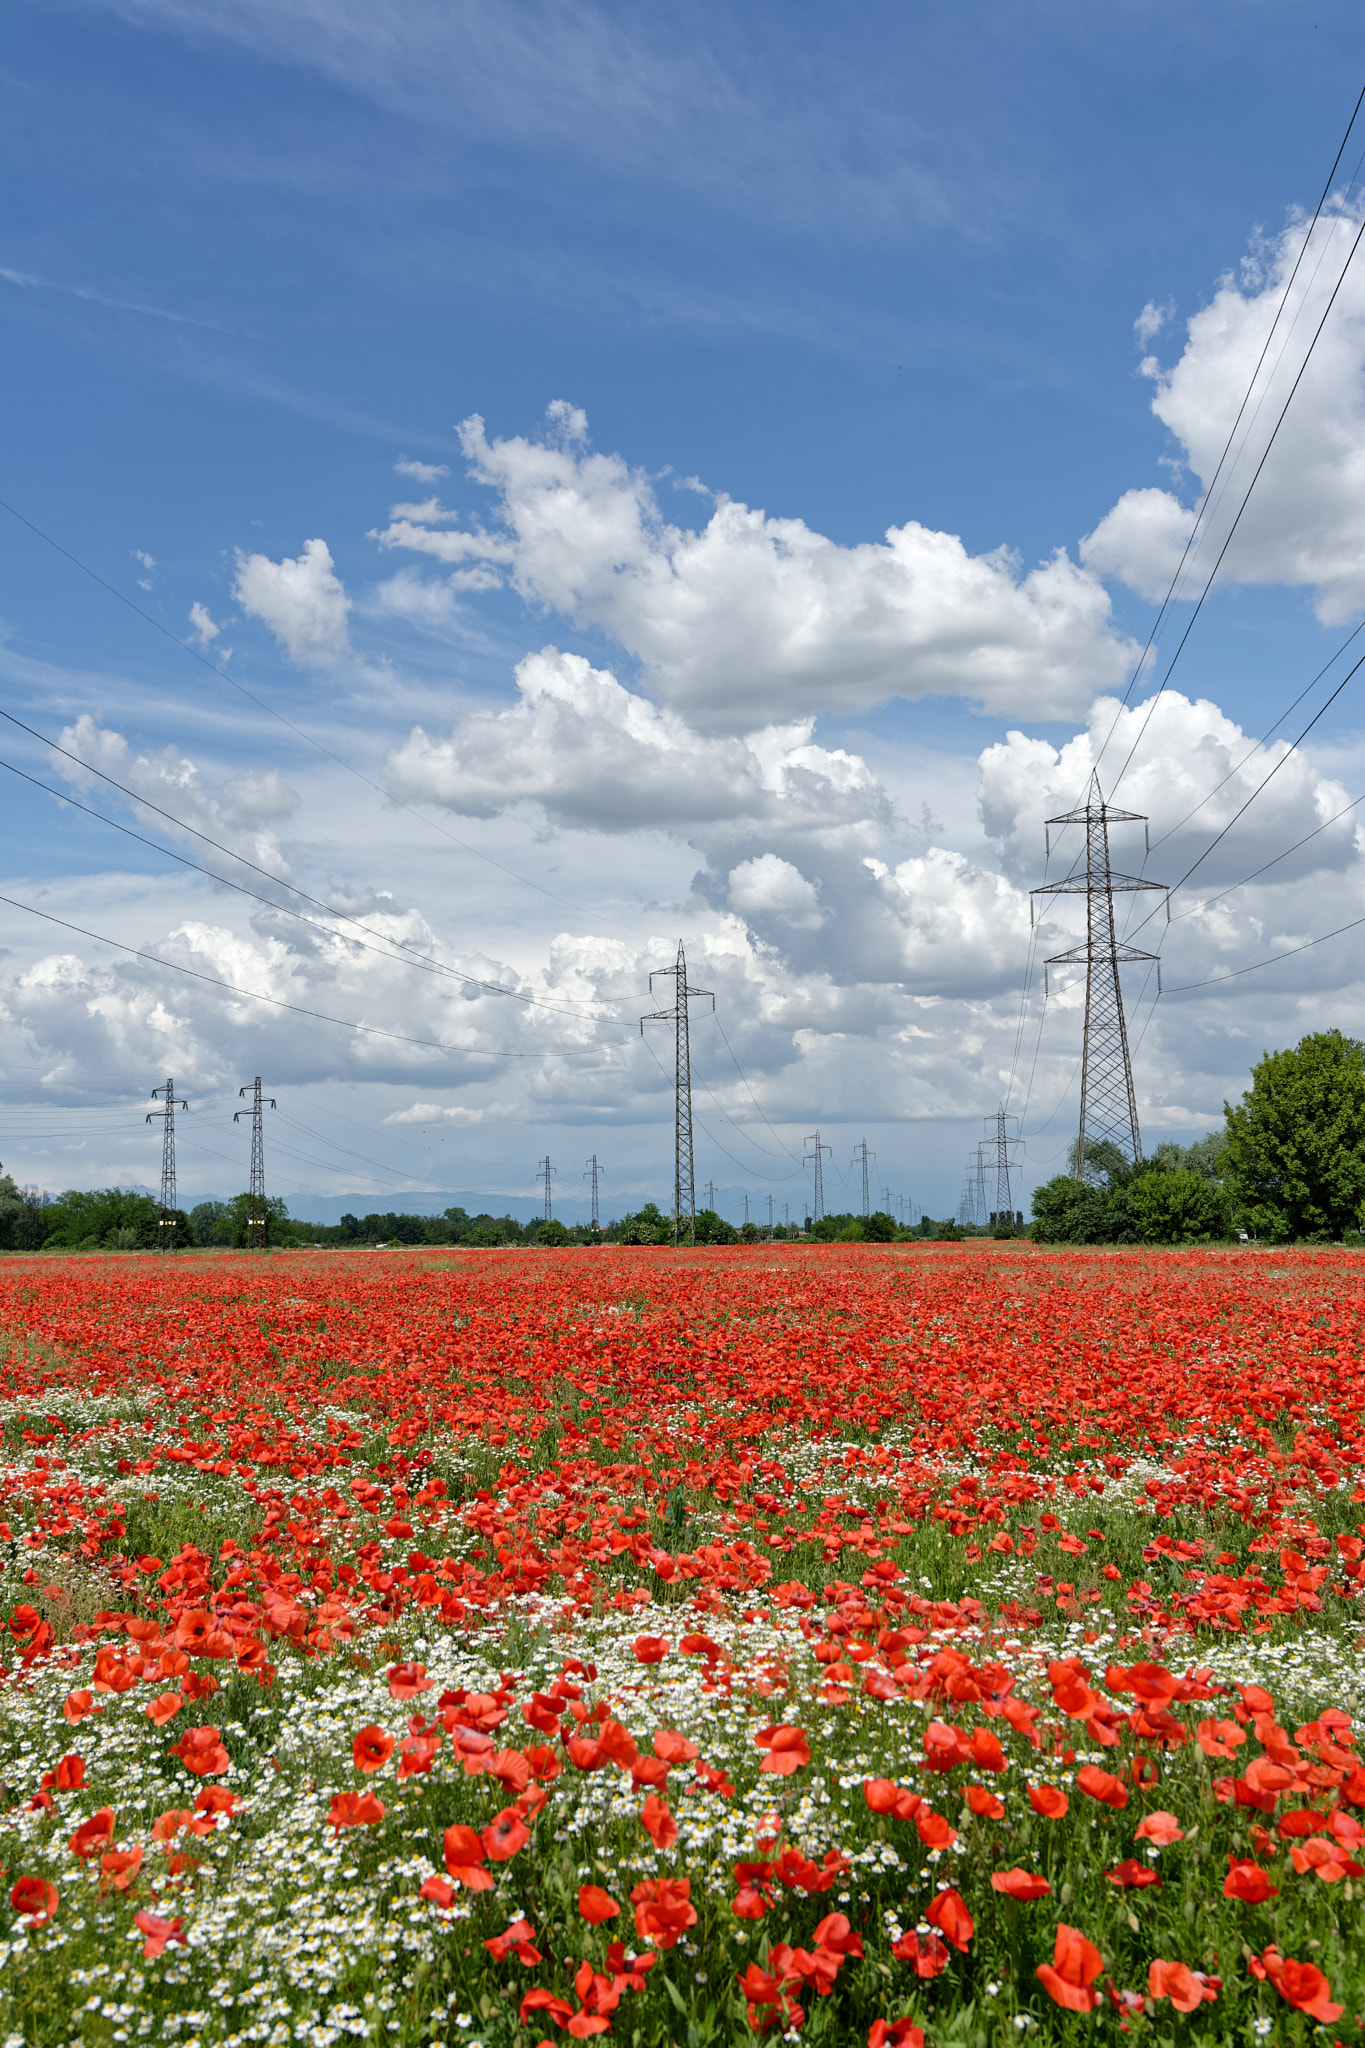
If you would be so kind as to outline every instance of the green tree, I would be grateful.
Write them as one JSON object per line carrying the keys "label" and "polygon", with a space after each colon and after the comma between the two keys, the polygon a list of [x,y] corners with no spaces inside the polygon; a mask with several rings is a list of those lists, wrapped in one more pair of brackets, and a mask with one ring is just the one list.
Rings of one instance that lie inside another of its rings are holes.
{"label": "green tree", "polygon": [[622,1245],[654,1245],[671,1244],[673,1240],[673,1226],[671,1220],[664,1215],[652,1201],[647,1203],[636,1213],[622,1218],[618,1227],[617,1240]]}
{"label": "green tree", "polygon": [[155,1249],[160,1218],[159,1204],[149,1195],[115,1187],[95,1190],[67,1190],[44,1209],[45,1244],[55,1250]]}
{"label": "green tree", "polygon": [[706,1208],[697,1211],[695,1219],[697,1245],[723,1245],[735,1243],[738,1237],[736,1229],[712,1209]]}
{"label": "green tree", "polygon": [[189,1221],[193,1231],[195,1243],[201,1247],[230,1246],[235,1243],[235,1222],[228,1204],[218,1200],[209,1199],[196,1204],[189,1213]]}
{"label": "green tree", "polygon": [[1229,1177],[1253,1231],[1272,1240],[1332,1241],[1360,1225],[1365,1213],[1365,1047],[1336,1030],[1306,1035],[1293,1050],[1265,1054],[1252,1071],[1252,1085],[1235,1107],[1225,1103]]}
{"label": "green tree", "polygon": [[886,1211],[873,1211],[863,1222],[863,1236],[866,1241],[877,1243],[894,1242],[899,1234],[895,1219]]}
{"label": "green tree", "polygon": [[1223,1188],[1205,1175],[1183,1168],[1167,1171],[1158,1168],[1137,1174],[1125,1191],[1127,1206],[1143,1243],[1183,1244],[1209,1242],[1227,1236],[1231,1226],[1229,1201]]}
{"label": "green tree", "polygon": [[[282,1197],[266,1198],[264,1206],[266,1244],[292,1244],[297,1242],[297,1235]],[[232,1234],[229,1241],[239,1249],[248,1245],[248,1228],[251,1217],[262,1213],[248,1193],[242,1193],[226,1206],[231,1220]]]}
{"label": "green tree", "polygon": [[46,1234],[43,1200],[34,1189],[20,1189],[9,1174],[0,1173],[0,1250],[34,1250],[41,1245]]}
{"label": "green tree", "polygon": [[559,1219],[550,1218],[541,1221],[536,1230],[535,1241],[537,1245],[549,1247],[562,1247],[571,1242],[569,1231]]}

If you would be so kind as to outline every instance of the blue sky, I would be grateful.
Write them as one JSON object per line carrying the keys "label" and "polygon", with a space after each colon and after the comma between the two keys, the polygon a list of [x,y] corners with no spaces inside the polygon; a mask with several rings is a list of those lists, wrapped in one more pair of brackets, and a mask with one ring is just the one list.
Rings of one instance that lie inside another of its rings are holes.
{"label": "blue sky", "polygon": [[[277,1152],[286,1198],[469,1189],[493,1207],[530,1192],[537,1156],[608,1158],[615,1205],[669,1191],[668,1094],[635,1031],[648,973],[683,935],[743,1069],[703,1030],[698,1178],[800,1206],[804,1134],[820,1125],[840,1165],[866,1131],[884,1183],[937,1214],[956,1206],[966,1152],[1002,1095],[1024,1114],[1026,1186],[1054,1171],[1074,1120],[1075,1011],[1030,994],[1026,890],[1042,877],[1041,816],[1072,801],[1155,612],[1178,522],[1198,501],[1365,74],[1358,12],[1264,6],[733,8],[488,7],[347,0],[99,0],[12,8],[6,60],[8,218],[0,261],[10,390],[4,496],[30,520],[346,764],[363,783],[187,655],[11,519],[2,605],[4,701],[14,715],[296,886],[452,968],[535,995],[544,1013],[353,951],[212,885],[21,783],[5,789],[4,894],[112,939],[380,1030],[480,1048],[456,1058],[275,1014],[3,907],[4,1167],[42,1186],[155,1177],[140,1099],[172,1067],[202,1118],[180,1161],[190,1194],[236,1185],[231,1097],[259,1067],[310,1134]],[[1121,795],[1165,831],[1236,760],[1358,624],[1364,304],[1350,271],[1235,543]],[[1140,1012],[1139,1093],[1148,1140],[1202,1130],[1262,1048],[1359,1008],[1351,937],[1216,994]],[[1177,923],[1168,982],[1241,967],[1364,911],[1353,813],[1261,885]],[[1358,688],[1350,684],[1202,876],[1231,885],[1365,789]],[[1234,476],[1246,480],[1359,223],[1358,128]],[[184,852],[186,837],[76,769],[12,727],[3,758]],[[1168,850],[1185,867],[1227,815],[1214,804]]]}

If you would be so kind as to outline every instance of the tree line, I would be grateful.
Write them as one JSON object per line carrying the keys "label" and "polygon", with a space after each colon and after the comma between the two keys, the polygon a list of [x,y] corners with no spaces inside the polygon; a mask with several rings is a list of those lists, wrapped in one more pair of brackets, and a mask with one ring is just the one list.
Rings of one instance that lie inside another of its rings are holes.
{"label": "tree line", "polygon": [[[1089,1147],[1081,1179],[1073,1144],[1070,1172],[1053,1178],[1033,1193],[1031,1238],[1049,1244],[1206,1244],[1244,1235],[1268,1242],[1365,1243],[1365,1044],[1336,1030],[1307,1035],[1294,1049],[1265,1054],[1252,1071],[1251,1084],[1237,1105],[1224,1103],[1224,1127],[1186,1146],[1166,1141],[1136,1166],[1114,1144]],[[266,1202],[266,1242],[280,1248],[324,1245],[529,1246],[560,1247],[596,1243],[644,1246],[673,1244],[673,1220],[651,1202],[598,1230],[542,1218],[528,1223],[453,1206],[435,1217],[396,1212],[345,1215],[333,1227],[290,1218],[285,1201],[275,1196]],[[151,1195],[118,1187],[42,1196],[0,1171],[0,1251],[154,1250],[162,1234],[160,1205]],[[880,1210],[865,1218],[846,1212],[767,1230],[751,1222],[737,1229],[709,1207],[695,1216],[699,1246],[791,1240],[845,1243],[1023,1235],[1022,1218],[1001,1217],[982,1230],[926,1218],[911,1230]],[[244,1192],[229,1201],[207,1200],[174,1213],[176,1248],[242,1247],[247,1244],[252,1198]]]}

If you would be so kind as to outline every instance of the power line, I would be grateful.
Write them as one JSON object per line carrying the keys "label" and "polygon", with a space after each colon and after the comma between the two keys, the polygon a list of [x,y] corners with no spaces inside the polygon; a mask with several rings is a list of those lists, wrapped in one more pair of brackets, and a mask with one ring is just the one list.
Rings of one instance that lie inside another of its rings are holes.
{"label": "power line", "polygon": [[0,901],[72,932],[156,966],[288,1012],[348,1029],[357,1033],[424,1048],[493,1059],[539,1060],[589,1056],[598,1048],[551,1048],[534,1052],[510,1052],[419,1038],[338,1018],[252,990],[114,940],[12,898],[0,894]]}
{"label": "power line", "polygon": [[1217,985],[1243,976],[1302,953],[1365,923],[1365,917],[1361,917],[1296,947],[1220,976],[1203,981],[1164,989],[1163,994],[1169,995]]}
{"label": "power line", "polygon": [[[1362,106],[1365,102],[1365,87],[1363,87],[1354,106],[1320,196],[1297,258],[1278,305],[1263,346],[1221,453],[1212,479],[1189,535],[1165,597],[1162,602],[1152,626],[1146,643],[1130,678],[1118,711],[1093,766],[1097,769],[1118,724],[1119,717],[1126,706],[1139,677],[1143,672],[1148,655],[1151,651],[1162,621],[1173,600],[1184,570],[1186,561],[1195,545],[1196,537],[1206,522],[1205,516],[1209,510],[1216,487],[1256,383],[1304,257],[1331,190],[1333,181]],[[1192,617],[1161,687],[1163,690],[1191,628],[1194,622]],[[1204,593],[1205,597],[1213,579],[1212,573]],[[1204,601],[1201,595],[1195,616]],[[1213,574],[1217,574],[1217,562]]]}
{"label": "power line", "polygon": [[[315,898],[292,883],[277,876],[160,807],[0,708],[0,715],[89,774],[97,776],[131,800],[167,820],[169,824],[221,852],[272,883],[322,911],[330,918],[343,920],[397,951],[397,957],[468,985],[533,1006],[597,1022],[604,1021],[584,1011],[538,999],[467,974],[402,941],[376,931],[351,914]],[[205,868],[174,850],[162,846],[118,821],[83,804],[65,791],[57,790],[10,763],[0,759],[0,766],[60,801],[215,882],[263,903],[278,913],[298,918],[313,929],[325,930],[329,936],[338,936],[329,927],[321,926],[289,907]],[[395,960],[395,952],[381,953],[382,959]]]}
{"label": "power line", "polygon": [[2,498],[0,506],[88,577],[174,644],[304,742],[362,782],[381,797],[475,857],[481,859],[519,883],[580,912],[583,916],[598,917],[639,934],[642,928],[581,905],[516,872],[398,798],[274,708],[194,646],[176,634]]}
{"label": "power line", "polygon": [[1278,433],[1309,364],[1318,340],[1365,233],[1365,218],[1363,214],[1356,236],[1293,382],[1206,582],[1155,695],[1148,706],[1146,715],[1112,786],[1115,791],[1127,771],[1147,729],[1155,709],[1186,644],[1236,532],[1256,484],[1275,444]]}

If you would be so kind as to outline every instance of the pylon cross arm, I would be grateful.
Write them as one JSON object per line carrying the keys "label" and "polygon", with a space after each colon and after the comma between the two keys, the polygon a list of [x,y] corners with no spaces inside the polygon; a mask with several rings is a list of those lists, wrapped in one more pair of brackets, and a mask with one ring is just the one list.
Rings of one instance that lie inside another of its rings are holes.
{"label": "pylon cross arm", "polygon": [[1040,886],[1029,892],[1033,895],[1044,894],[1052,896],[1076,894],[1103,894],[1106,888],[1115,893],[1164,890],[1168,885],[1111,871],[1105,871],[1104,879],[1098,884],[1080,874],[1057,883]]}

